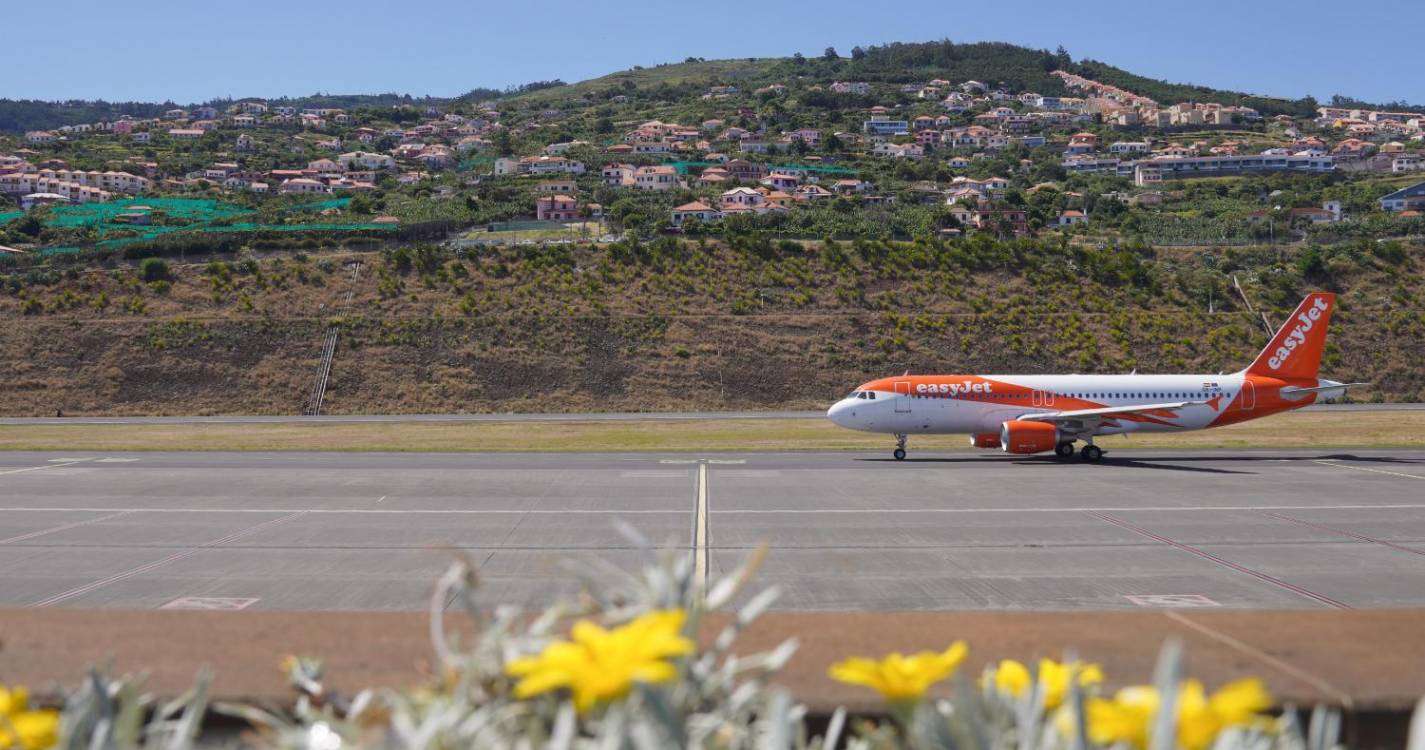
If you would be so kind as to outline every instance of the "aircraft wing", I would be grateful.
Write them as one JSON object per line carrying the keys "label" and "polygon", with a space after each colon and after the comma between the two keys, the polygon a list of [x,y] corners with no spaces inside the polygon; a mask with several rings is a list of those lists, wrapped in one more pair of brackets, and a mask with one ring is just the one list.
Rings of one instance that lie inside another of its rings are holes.
{"label": "aircraft wing", "polygon": [[1210,401],[1185,401],[1153,404],[1109,407],[1029,414],[1018,418],[1024,421],[1038,421],[1051,423],[1097,421],[1118,417],[1139,416],[1153,418],[1169,418],[1176,417],[1175,411],[1186,407],[1200,405],[1211,406]]}

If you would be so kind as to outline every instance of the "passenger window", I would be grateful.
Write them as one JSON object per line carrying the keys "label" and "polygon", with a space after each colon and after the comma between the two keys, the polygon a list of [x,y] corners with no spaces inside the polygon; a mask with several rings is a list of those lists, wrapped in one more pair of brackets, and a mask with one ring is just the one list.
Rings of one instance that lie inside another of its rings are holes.
{"label": "passenger window", "polygon": [[868,397],[873,400],[877,397],[876,396],[875,392],[868,392]]}

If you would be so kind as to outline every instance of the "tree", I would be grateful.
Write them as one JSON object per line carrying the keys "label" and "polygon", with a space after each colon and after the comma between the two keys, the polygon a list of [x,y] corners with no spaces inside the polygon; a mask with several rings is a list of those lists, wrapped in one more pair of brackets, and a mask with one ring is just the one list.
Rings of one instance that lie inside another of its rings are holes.
{"label": "tree", "polygon": [[509,131],[505,128],[501,128],[496,130],[491,139],[493,148],[498,156],[505,157],[512,155],[514,151],[513,140]]}
{"label": "tree", "polygon": [[794,64],[800,66],[805,64],[805,58],[799,51],[792,56],[792,60]]}
{"label": "tree", "polygon": [[824,51],[822,57],[826,60],[831,61],[838,60],[840,57],[834,47],[828,46]]}
{"label": "tree", "polygon": [[170,278],[170,270],[168,264],[160,258],[151,257],[143,260],[140,264],[140,275],[143,281],[148,282],[154,282],[166,280]]}
{"label": "tree", "polygon": [[863,59],[867,56],[865,50],[859,46],[855,46],[851,51],[851,55],[852,59],[858,61]]}

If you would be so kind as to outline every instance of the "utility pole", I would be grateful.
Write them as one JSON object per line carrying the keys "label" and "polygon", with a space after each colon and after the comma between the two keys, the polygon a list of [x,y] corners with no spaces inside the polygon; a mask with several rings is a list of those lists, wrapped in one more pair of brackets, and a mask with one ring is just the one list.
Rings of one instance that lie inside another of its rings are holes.
{"label": "utility pole", "polygon": [[[1254,309],[1239,282],[1235,274],[1232,278],[1235,287],[1239,293],[1247,307],[1249,312],[1254,315],[1258,314]],[[1269,340],[1275,335],[1275,331],[1264,311],[1260,316]]]}

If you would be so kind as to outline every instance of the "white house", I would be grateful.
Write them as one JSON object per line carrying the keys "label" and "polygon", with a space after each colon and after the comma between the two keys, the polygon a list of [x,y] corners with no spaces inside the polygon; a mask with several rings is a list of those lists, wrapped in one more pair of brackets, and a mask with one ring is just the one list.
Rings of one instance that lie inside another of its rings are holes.
{"label": "white house", "polygon": [[724,213],[697,200],[674,208],[671,213],[671,224],[675,226],[681,226],[684,222],[691,221],[705,222],[718,220],[724,217]]}
{"label": "white house", "polygon": [[635,185],[638,189],[658,191],[670,190],[680,186],[677,172],[675,168],[670,166],[645,166],[637,169],[634,174]]}

